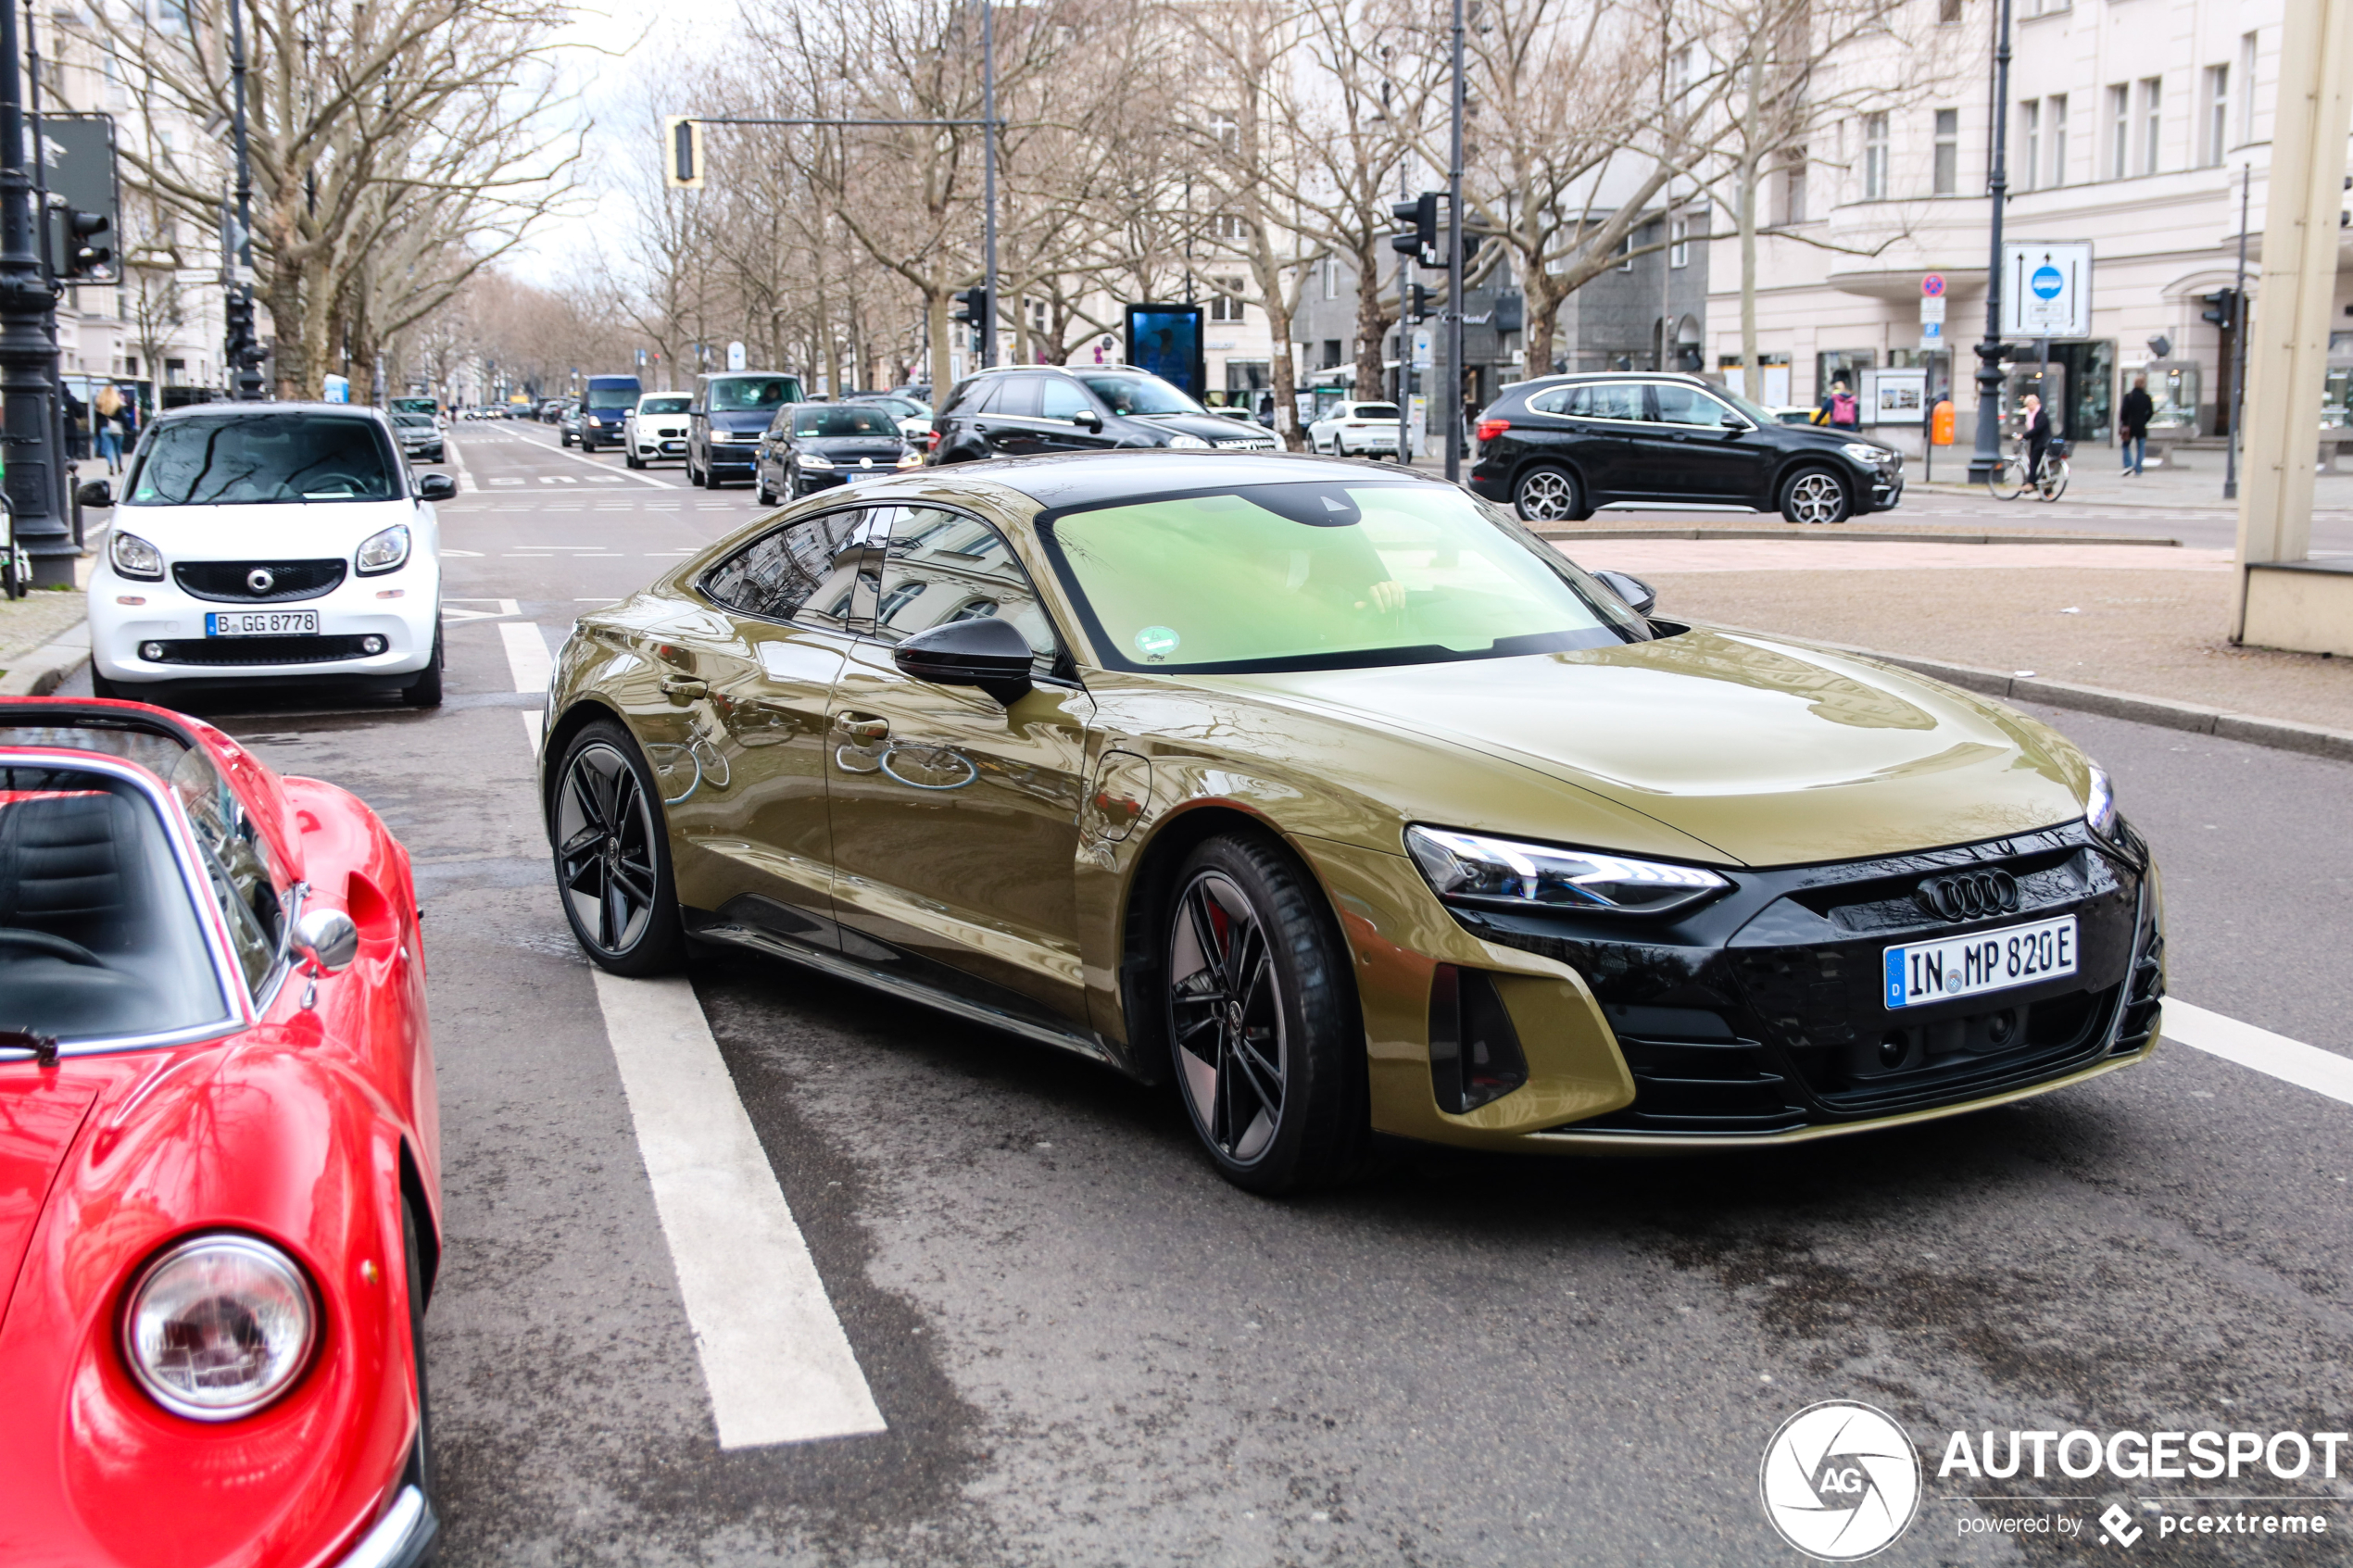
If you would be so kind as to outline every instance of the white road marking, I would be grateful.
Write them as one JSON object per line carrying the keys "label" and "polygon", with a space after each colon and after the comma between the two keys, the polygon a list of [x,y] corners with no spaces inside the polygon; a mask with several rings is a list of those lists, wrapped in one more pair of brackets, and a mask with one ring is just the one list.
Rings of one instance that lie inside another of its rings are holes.
{"label": "white road marking", "polygon": [[2353,1060],[2221,1015],[2170,998],[2163,1005],[2162,1036],[2347,1104],[2353,1104]]}
{"label": "white road marking", "polygon": [[635,482],[665,489],[675,488],[640,471],[624,469],[613,470],[591,458],[573,451],[560,445],[549,447],[543,443],[523,438],[543,452],[585,464],[601,473],[610,475],[609,483]]}
{"label": "white road marking", "polygon": [[631,980],[591,970],[709,1392],[721,1448],[734,1449],[883,1432],[887,1428],[687,979]]}
{"label": "white road marking", "polygon": [[[519,602],[510,598],[459,598],[445,600],[442,614],[445,623],[513,616],[520,613]],[[497,606],[496,610],[457,608],[462,605],[478,605],[486,603]]]}
{"label": "white road marking", "polygon": [[553,661],[537,622],[520,621],[502,621],[498,628],[506,651],[516,691],[522,693],[546,692],[548,688]]}
{"label": "white road marking", "polygon": [[533,755],[535,759],[540,751],[545,713],[539,709],[522,709],[521,714]]}

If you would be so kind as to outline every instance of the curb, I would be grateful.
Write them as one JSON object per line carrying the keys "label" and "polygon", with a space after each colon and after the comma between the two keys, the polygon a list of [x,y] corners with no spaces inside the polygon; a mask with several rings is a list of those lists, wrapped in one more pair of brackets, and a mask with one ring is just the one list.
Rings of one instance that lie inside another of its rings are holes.
{"label": "curb", "polygon": [[1557,542],[1583,539],[1768,540],[1788,539],[1833,542],[1877,542],[1944,545],[2028,545],[2181,547],[2180,539],[2126,535],[1864,530],[1838,527],[1826,529],[1704,527],[1644,529],[1579,528],[1565,530],[1534,529],[1540,537]]}
{"label": "curb", "polygon": [[80,671],[90,660],[87,621],[79,622],[50,643],[13,661],[0,675],[0,696],[47,696]]}
{"label": "curb", "polygon": [[2344,761],[2353,761],[2353,732],[2101,688],[1887,653],[1882,651],[1731,626],[1718,626],[1715,630],[1775,638],[1901,668],[1977,694],[2010,702],[2030,702]]}

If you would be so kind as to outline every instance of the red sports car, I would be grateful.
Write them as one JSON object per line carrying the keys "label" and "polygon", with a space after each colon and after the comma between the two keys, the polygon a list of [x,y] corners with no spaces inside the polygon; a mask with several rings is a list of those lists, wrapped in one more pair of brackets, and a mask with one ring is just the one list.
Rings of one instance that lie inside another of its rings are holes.
{"label": "red sports car", "polygon": [[421,1326],[439,1252],[438,1136],[419,922],[408,855],[365,804],[323,782],[279,776],[211,726],[148,706],[86,700],[0,700],[0,1561],[19,1568],[390,1565],[422,1562],[434,1539]]}

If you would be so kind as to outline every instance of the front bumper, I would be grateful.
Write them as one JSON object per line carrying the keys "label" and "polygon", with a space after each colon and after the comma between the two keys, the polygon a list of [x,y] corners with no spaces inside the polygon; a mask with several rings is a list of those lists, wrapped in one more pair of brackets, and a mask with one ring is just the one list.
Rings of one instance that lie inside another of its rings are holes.
{"label": "front bumper", "polygon": [[434,1512],[420,1488],[413,1484],[403,1486],[380,1521],[338,1563],[335,1568],[414,1568],[427,1560],[438,1535],[439,1524]]}
{"label": "front bumper", "polygon": [[[165,682],[322,679],[401,684],[429,664],[438,626],[439,582],[437,564],[415,558],[396,571],[375,576],[349,576],[328,593],[310,598],[268,603],[225,602],[198,598],[171,580],[146,582],[119,577],[102,553],[87,591],[93,667],[106,679],[129,685]],[[315,636],[233,638],[207,637],[206,613],[239,609],[317,610],[320,629]],[[371,655],[359,650],[368,635],[384,638],[384,651]],[[149,642],[164,645],[164,658],[150,660],[140,650]]]}
{"label": "front bumper", "polygon": [[706,468],[710,470],[740,469],[749,474],[756,466],[759,449],[756,444],[747,443],[742,445],[714,441],[708,444]]}

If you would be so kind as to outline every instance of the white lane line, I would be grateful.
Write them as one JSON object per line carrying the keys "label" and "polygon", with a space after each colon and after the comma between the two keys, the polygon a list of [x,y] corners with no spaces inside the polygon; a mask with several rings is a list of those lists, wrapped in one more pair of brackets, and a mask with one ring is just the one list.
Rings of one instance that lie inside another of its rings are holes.
{"label": "white lane line", "polygon": [[461,495],[479,489],[479,484],[470,471],[464,443],[454,440],[445,433],[445,445],[454,451],[456,459],[451,465],[458,493]]}
{"label": "white lane line", "polygon": [[[611,469],[589,457],[577,453],[560,445],[552,447],[535,442],[542,452],[579,462],[609,477],[606,483],[635,482],[664,489],[676,488],[641,471],[625,469]],[[543,477],[542,483],[549,482]]]}
{"label": "white lane line", "polygon": [[501,621],[497,628],[504,645],[516,692],[543,693],[547,690],[552,669],[552,660],[540,627],[536,622],[518,621]]}
{"label": "white lane line", "polygon": [[540,709],[522,709],[521,714],[533,755],[536,759],[541,746],[544,720],[544,712]]}
{"label": "white lane line", "polygon": [[2163,1005],[2162,1030],[2163,1036],[2347,1104],[2353,1104],[2353,1060],[2169,997]]}
{"label": "white lane line", "polygon": [[877,1433],[887,1428],[687,979],[632,980],[591,971],[709,1391],[721,1448],[733,1449]]}

